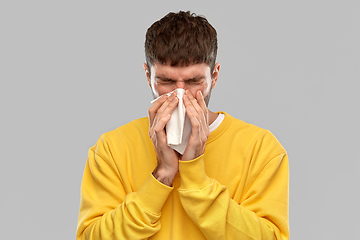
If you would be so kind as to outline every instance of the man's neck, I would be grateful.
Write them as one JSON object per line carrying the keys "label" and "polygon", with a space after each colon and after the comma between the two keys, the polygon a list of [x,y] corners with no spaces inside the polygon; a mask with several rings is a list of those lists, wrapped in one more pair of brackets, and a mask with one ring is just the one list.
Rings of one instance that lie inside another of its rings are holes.
{"label": "man's neck", "polygon": [[209,126],[215,121],[218,116],[218,114],[213,112],[209,110],[208,109],[209,119]]}

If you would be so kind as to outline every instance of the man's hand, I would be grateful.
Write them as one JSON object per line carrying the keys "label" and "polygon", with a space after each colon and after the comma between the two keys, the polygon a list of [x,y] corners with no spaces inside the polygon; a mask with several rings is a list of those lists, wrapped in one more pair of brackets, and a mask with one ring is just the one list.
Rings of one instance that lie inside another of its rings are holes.
{"label": "man's hand", "polygon": [[209,116],[208,111],[202,94],[200,90],[196,94],[196,100],[189,90],[187,90],[183,98],[186,111],[192,125],[192,132],[190,136],[189,141],[181,160],[186,161],[194,159],[198,157],[203,154],[205,148],[206,142],[210,134],[209,127]]}
{"label": "man's hand", "polygon": [[178,153],[171,148],[167,144],[167,138],[165,130],[165,126],[171,118],[171,115],[178,104],[179,100],[176,96],[176,92],[173,92],[169,97],[166,95],[163,96],[154,103],[149,109],[149,118],[150,124],[149,135],[154,145],[157,154],[157,158],[158,162],[157,166],[153,173],[154,177],[161,182],[166,185],[171,186],[174,178],[177,173],[179,168],[178,163],[179,157]]}

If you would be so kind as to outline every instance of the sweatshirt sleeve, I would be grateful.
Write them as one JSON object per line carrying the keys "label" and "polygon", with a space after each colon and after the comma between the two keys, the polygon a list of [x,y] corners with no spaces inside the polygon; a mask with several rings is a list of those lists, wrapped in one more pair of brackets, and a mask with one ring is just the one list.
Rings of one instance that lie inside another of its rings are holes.
{"label": "sweatshirt sleeve", "polygon": [[116,167],[111,159],[104,159],[90,149],[82,180],[81,191],[80,207],[77,232],[77,240],[83,239],[90,240],[99,240],[104,239],[108,240],[115,239],[146,239],[153,235],[160,230],[161,226],[159,219],[161,214],[161,210],[166,200],[172,189],[158,182],[150,173],[143,184],[137,191],[126,194],[121,178],[117,172]]}
{"label": "sweatshirt sleeve", "polygon": [[248,191],[249,194],[243,202],[238,203],[231,199],[227,188],[214,179],[209,178],[206,174],[204,168],[204,157],[203,155],[198,158],[188,162],[180,161],[179,169],[181,177],[181,187],[178,189],[181,202],[188,215],[199,228],[207,239],[252,239],[256,240],[267,239],[287,240],[289,238],[288,225],[288,161],[286,153],[277,156],[270,160],[253,183]]}

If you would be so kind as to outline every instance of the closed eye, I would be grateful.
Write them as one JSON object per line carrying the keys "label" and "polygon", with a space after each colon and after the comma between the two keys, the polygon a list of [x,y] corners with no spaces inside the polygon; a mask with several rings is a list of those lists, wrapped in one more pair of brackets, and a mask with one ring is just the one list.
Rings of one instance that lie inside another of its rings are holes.
{"label": "closed eye", "polygon": [[169,80],[160,79],[156,81],[160,84],[168,85],[171,84],[175,84],[176,82],[177,81]]}
{"label": "closed eye", "polygon": [[[160,77],[156,77],[156,81],[160,84],[165,85],[176,84],[177,82],[177,80],[175,80],[167,78]],[[184,80],[185,84],[192,84],[190,85],[196,84],[200,84],[204,82],[205,78],[203,77],[197,77],[199,78],[195,78]]]}
{"label": "closed eye", "polygon": [[200,78],[196,79],[190,79],[186,81],[186,83],[193,84],[199,84],[203,83],[204,78],[203,80],[203,78]]}

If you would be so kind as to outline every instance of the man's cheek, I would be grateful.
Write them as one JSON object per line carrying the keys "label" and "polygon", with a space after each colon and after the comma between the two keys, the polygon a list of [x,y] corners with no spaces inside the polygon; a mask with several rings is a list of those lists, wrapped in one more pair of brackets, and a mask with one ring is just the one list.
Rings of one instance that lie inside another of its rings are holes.
{"label": "man's cheek", "polygon": [[167,94],[175,90],[175,89],[171,88],[173,87],[158,85],[154,80],[154,83],[152,85],[152,89],[154,96],[158,97],[163,95],[166,94]]}
{"label": "man's cheek", "polygon": [[209,92],[210,94],[211,89],[211,85],[209,83],[204,90],[202,92],[203,97],[206,98],[204,97],[208,96]]}
{"label": "man's cheek", "polygon": [[159,92],[157,91],[157,87],[155,81],[153,80],[151,80],[151,89],[153,93],[153,94],[155,97],[155,98],[159,97]]}

